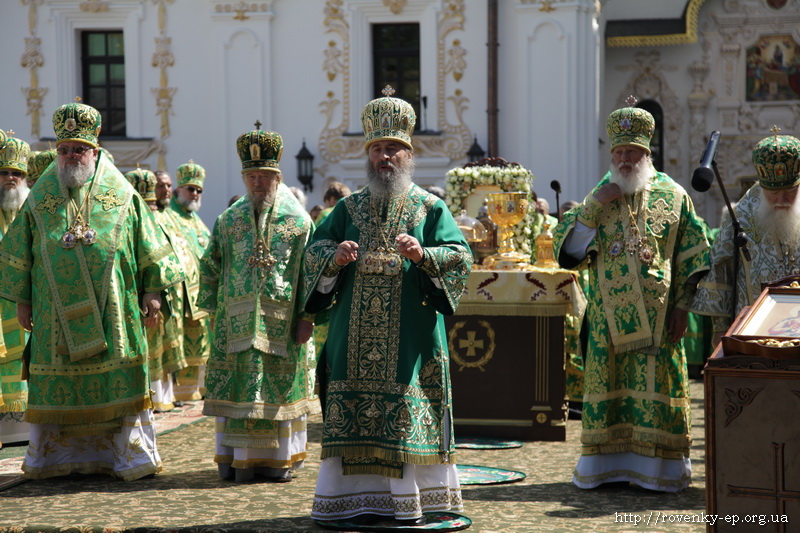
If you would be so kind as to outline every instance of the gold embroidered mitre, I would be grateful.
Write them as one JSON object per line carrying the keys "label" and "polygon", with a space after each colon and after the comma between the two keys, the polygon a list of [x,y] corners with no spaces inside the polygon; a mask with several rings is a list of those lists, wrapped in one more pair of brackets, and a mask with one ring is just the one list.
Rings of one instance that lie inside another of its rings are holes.
{"label": "gold embroidered mitre", "polygon": [[655,121],[652,115],[646,110],[635,107],[636,99],[631,96],[626,101],[629,106],[613,111],[609,116],[607,122],[607,132],[611,142],[611,152],[618,146],[631,145],[640,147],[650,154],[650,141],[655,131]]}
{"label": "gold embroidered mitre", "polygon": [[179,166],[176,172],[176,178],[178,183],[178,187],[190,185],[203,189],[206,176],[206,173],[204,168],[190,160],[189,162]]}
{"label": "gold embroidered mitre", "polygon": [[157,200],[155,191],[157,182],[155,174],[151,171],[146,169],[137,168],[136,170],[128,172],[124,175],[134,188],[142,197],[147,202],[154,202]]}
{"label": "gold embroidered mitre", "polygon": [[56,110],[53,116],[53,124],[56,137],[56,146],[65,141],[77,141],[85,143],[97,148],[99,143],[98,138],[101,130],[102,116],[95,108],[79,102],[79,98],[74,102],[63,105]]}
{"label": "gold embroidered mitre", "polygon": [[752,152],[752,160],[759,177],[759,183],[763,189],[776,190],[792,188],[800,183],[800,141],[796,137],[775,135],[766,138],[757,143]]}
{"label": "gold embroidered mitre", "polygon": [[4,145],[0,151],[0,169],[17,170],[28,173],[28,162],[31,152],[30,147],[26,141],[12,137],[9,135],[6,140]]}
{"label": "gold embroidered mitre", "polygon": [[242,164],[242,173],[257,170],[262,170],[280,173],[279,162],[284,148],[282,137],[276,132],[260,130],[260,122],[255,122],[256,129],[243,134],[236,140],[236,149]]}
{"label": "gold embroidered mitre", "polygon": [[362,112],[361,118],[365,139],[365,147],[369,147],[373,143],[380,140],[395,140],[412,149],[411,137],[416,123],[416,117],[413,107],[407,102],[401,99],[390,97],[395,91],[388,85],[382,92],[385,96],[373,100],[367,104]]}

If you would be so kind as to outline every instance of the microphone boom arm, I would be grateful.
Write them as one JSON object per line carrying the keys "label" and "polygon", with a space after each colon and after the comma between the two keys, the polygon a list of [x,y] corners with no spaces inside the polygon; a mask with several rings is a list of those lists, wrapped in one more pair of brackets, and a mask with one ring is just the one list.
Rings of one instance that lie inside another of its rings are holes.
{"label": "microphone boom arm", "polygon": [[712,167],[727,207],[732,222],[734,250],[733,265],[733,304],[731,320],[734,322],[736,318],[737,299],[738,289],[738,272],[740,253],[743,255],[746,261],[751,262],[751,257],[747,245],[747,236],[743,231],[730,201],[718,170],[716,160],[712,160]]}

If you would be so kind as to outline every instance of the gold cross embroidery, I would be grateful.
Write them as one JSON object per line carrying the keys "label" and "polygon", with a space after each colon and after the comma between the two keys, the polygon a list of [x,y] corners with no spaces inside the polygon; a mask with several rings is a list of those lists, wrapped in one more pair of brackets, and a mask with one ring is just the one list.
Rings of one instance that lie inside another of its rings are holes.
{"label": "gold cross embroidery", "polygon": [[101,205],[105,211],[108,211],[114,207],[121,206],[125,204],[117,195],[114,189],[110,189],[104,194],[100,195],[96,195],[94,198],[103,204]]}
{"label": "gold cross embroidery", "polygon": [[36,209],[40,211],[48,211],[52,216],[56,211],[59,205],[65,201],[64,197],[55,196],[48,192],[45,195],[43,202],[37,205]]}
{"label": "gold cross embroidery", "polygon": [[477,331],[467,331],[467,340],[459,339],[459,348],[467,348],[466,356],[477,356],[476,348],[480,349],[484,348],[484,341],[476,338]]}
{"label": "gold cross embroidery", "polygon": [[275,226],[275,232],[280,236],[282,241],[287,242],[291,241],[292,237],[301,235],[306,231],[302,226],[286,224],[280,224]]}
{"label": "gold cross embroidery", "polygon": [[664,231],[666,224],[674,224],[679,220],[679,216],[675,211],[671,209],[667,202],[663,198],[659,198],[656,202],[654,202],[650,209],[649,217],[651,228],[654,234],[659,235]]}
{"label": "gold cross embroidery", "polygon": [[243,218],[236,218],[234,224],[231,228],[230,234],[236,242],[241,242],[244,238],[244,234],[252,229],[252,225],[246,222],[245,222]]}

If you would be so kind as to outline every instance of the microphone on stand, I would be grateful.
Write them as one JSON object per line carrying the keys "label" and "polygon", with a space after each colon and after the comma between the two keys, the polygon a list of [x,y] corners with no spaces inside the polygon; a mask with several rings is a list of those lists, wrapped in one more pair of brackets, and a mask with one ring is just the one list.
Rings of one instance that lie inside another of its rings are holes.
{"label": "microphone on stand", "polygon": [[561,186],[558,180],[552,180],[550,184],[551,189],[555,191],[556,195],[556,208],[557,218],[560,222],[561,219],[560,210],[560,203],[559,196],[561,192]]}
{"label": "microphone on stand", "polygon": [[693,189],[699,192],[706,192],[711,186],[715,178],[715,174],[712,168],[715,163],[716,154],[718,149],[720,135],[720,131],[713,131],[710,137],[705,151],[701,159],[700,164],[694,171],[691,182]]}
{"label": "microphone on stand", "polygon": [[[730,201],[717,167],[715,159],[718,147],[720,131],[712,131],[706,149],[701,159],[700,166],[695,169],[692,178],[692,188],[699,192],[707,192],[715,178],[718,183],[730,216],[732,225],[734,250],[733,259],[733,267],[734,275],[733,286],[738,287],[738,269],[740,251],[746,262],[752,261],[747,245],[748,239],[739,222],[734,209]],[[732,321],[736,320],[737,292],[734,288]]]}

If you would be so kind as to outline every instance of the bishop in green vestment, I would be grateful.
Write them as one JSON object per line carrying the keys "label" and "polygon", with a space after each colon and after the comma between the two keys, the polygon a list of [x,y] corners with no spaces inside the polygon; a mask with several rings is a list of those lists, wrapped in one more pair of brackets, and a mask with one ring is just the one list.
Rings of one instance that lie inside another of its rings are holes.
{"label": "bishop in green vestment", "polygon": [[324,418],[321,467],[311,516],[316,520],[329,520],[372,515],[417,523],[426,511],[462,510],[461,491],[453,459],[452,404],[448,353],[444,317],[455,312],[472,264],[472,253],[443,201],[412,183],[413,157],[410,136],[416,120],[412,106],[387,94],[367,104],[362,114],[368,158],[368,186],[341,200],[318,229],[306,252],[305,283],[310,290],[305,310],[313,313],[331,307],[328,336],[317,368]]}
{"label": "bishop in green vestment", "polygon": [[749,189],[735,207],[736,218],[748,240],[747,244],[750,260],[740,251],[738,271],[734,271],[734,233],[732,221],[727,211],[723,215],[720,229],[711,251],[711,272],[700,282],[693,306],[693,311],[712,317],[716,345],[744,306],[752,305],[761,292],[761,285],[787,276],[800,274],[800,153],[800,141],[796,137],[773,135],[757,143],[752,152],[752,159],[759,178],[758,183]]}
{"label": "bishop in green vestment", "polygon": [[210,321],[207,313],[197,306],[199,286],[199,263],[209,243],[210,231],[199,216],[198,211],[201,206],[203,189],[206,173],[204,168],[191,160],[179,166],[176,173],[178,188],[170,203],[170,211],[175,223],[181,230],[189,246],[176,246],[175,250],[184,266],[186,276],[180,304],[184,314],[184,354],[187,366],[176,373],[175,398],[181,402],[201,399],[205,393],[204,379],[206,362],[210,354]]}
{"label": "bishop in green vestment", "polygon": [[312,398],[309,361],[313,354],[313,318],[303,311],[301,270],[304,250],[314,228],[310,216],[282,181],[279,164],[284,142],[278,133],[256,129],[240,136],[236,143],[247,193],[217,218],[209,245],[200,263],[201,277],[198,306],[208,311],[214,319],[213,344],[207,366],[204,414],[217,416],[217,443],[215,459],[221,477],[243,482],[258,475],[276,483],[292,480],[291,470],[303,467],[307,452],[307,415],[319,412],[319,401]]}
{"label": "bishop in green vestment", "polygon": [[[0,298],[0,447],[3,441],[26,440],[27,436],[20,438],[20,433],[24,434],[26,426],[21,423],[23,414],[27,406],[28,386],[23,376],[23,352],[29,335],[20,325],[16,315],[16,305],[11,301]],[[25,141],[8,136],[0,150],[0,241],[1,241],[26,199],[29,191],[26,181],[30,151],[29,145]]]}
{"label": "bishop in green vestment", "polygon": [[0,297],[15,301],[21,326],[32,329],[29,368],[29,400],[25,418],[31,425],[30,440],[23,466],[26,477],[43,478],[74,473],[107,473],[128,481],[158,472],[162,467],[156,446],[148,374],[148,349],[141,316],[155,317],[160,307],[160,293],[180,279],[180,267],[167,242],[160,236],[149,208],[96,144],[102,120],[98,111],[81,103],[69,103],[57,109],[53,116],[59,164],[50,166],[39,179],[0,245]]}
{"label": "bishop in green vestment", "polygon": [[[164,292],[162,308],[157,317],[145,319],[149,356],[149,372],[152,394],[153,407],[155,412],[171,411],[175,406],[174,381],[174,373],[187,366],[183,346],[183,317],[181,312],[179,290],[185,282],[185,277],[183,282],[171,286]],[[182,234],[173,229],[173,219],[168,212],[158,210],[156,191],[157,179],[153,171],[138,168],[125,174],[126,178],[140,195],[152,212],[158,228],[174,252],[178,244],[185,240]]]}
{"label": "bishop in green vestment", "polygon": [[689,458],[691,421],[687,367],[682,340],[688,321],[688,309],[698,280],[708,269],[708,241],[687,192],[664,173],[656,172],[651,163],[649,143],[655,127],[653,116],[640,108],[628,107],[613,111],[606,124],[611,143],[611,170],[578,207],[566,213],[555,234],[556,255],[564,268],[589,268],[588,309],[589,337],[585,364],[582,415],[581,453],[572,482],[580,488],[593,488],[608,482],[629,482],[648,489],[673,492],[683,490],[691,480],[691,463]]}

